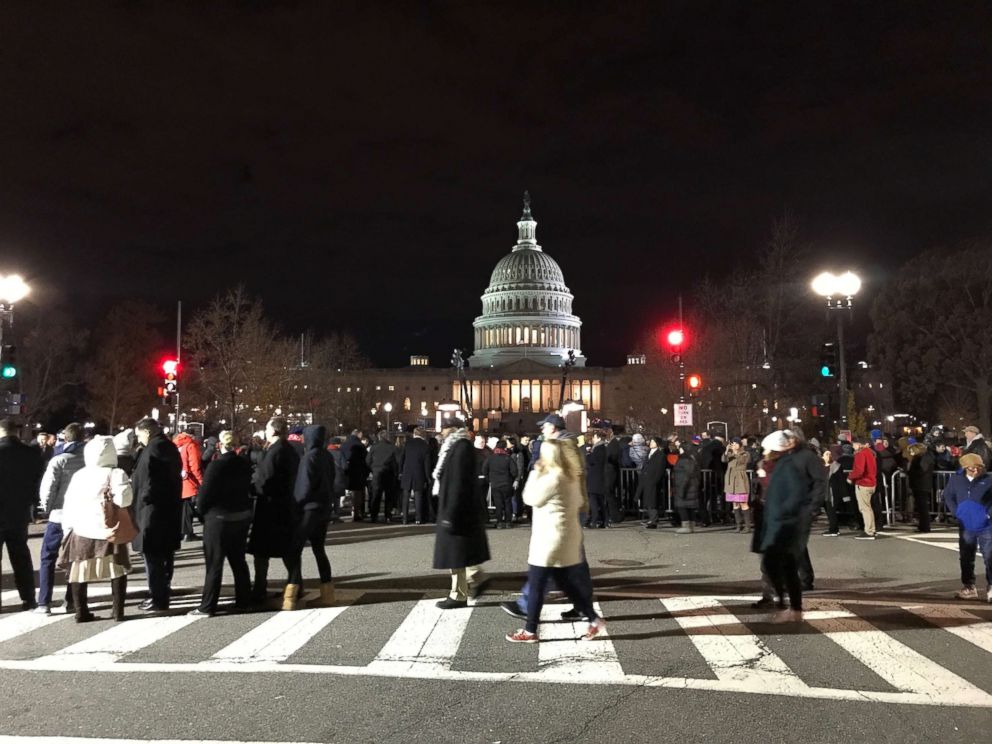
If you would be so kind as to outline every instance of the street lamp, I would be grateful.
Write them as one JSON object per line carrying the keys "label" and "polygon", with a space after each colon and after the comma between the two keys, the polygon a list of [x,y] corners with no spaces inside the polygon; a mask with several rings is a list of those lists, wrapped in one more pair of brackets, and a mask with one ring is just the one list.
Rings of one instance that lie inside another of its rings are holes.
{"label": "street lamp", "polygon": [[[13,317],[14,305],[30,293],[30,288],[20,275],[0,276],[0,362],[2,360],[4,323],[13,326]],[[16,364],[8,368],[14,373],[4,375],[8,377],[16,375]]]}
{"label": "street lamp", "polygon": [[390,428],[390,415],[393,408],[391,402],[386,402],[383,407],[383,409],[387,415],[387,422],[386,426],[387,432]]}
{"label": "street lamp", "polygon": [[[853,311],[853,299],[861,287],[861,279],[850,270],[840,275],[835,275],[830,272],[824,272],[815,277],[811,284],[813,291],[826,299],[828,311]],[[843,312],[836,312],[837,322],[840,420],[846,424],[847,418],[847,374],[845,356],[843,322]]]}

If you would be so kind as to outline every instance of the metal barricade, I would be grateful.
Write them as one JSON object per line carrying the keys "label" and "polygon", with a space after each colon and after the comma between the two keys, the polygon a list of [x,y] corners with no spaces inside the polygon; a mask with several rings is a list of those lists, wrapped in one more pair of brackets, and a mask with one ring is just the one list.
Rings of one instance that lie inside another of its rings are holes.
{"label": "metal barricade", "polygon": [[949,515],[947,514],[943,498],[943,492],[948,482],[949,478],[953,475],[955,471],[935,471],[934,475],[935,485],[933,493],[934,500],[932,512],[936,517],[939,522],[945,523],[949,521]]}
{"label": "metal barricade", "polygon": [[635,468],[620,468],[620,509],[623,514],[640,514],[641,510],[641,505],[637,502],[636,495],[639,478],[639,471]]}

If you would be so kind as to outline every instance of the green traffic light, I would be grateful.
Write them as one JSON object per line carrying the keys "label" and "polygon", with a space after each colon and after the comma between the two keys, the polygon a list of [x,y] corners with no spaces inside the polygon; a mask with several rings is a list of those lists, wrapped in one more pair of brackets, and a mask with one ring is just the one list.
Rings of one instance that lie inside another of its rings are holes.
{"label": "green traffic light", "polygon": [[0,370],[0,375],[5,379],[12,379],[16,377],[17,373],[17,369],[12,365],[6,364],[8,365],[3,365],[2,370]]}
{"label": "green traffic light", "polygon": [[821,367],[821,377],[832,377],[832,371],[830,367],[826,365]]}

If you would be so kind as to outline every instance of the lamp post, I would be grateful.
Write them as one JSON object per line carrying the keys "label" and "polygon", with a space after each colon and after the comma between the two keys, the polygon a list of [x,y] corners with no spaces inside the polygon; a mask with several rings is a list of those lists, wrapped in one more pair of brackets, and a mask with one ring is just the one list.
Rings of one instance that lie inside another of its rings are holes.
{"label": "lamp post", "polygon": [[861,279],[850,270],[840,275],[835,275],[830,272],[823,272],[813,279],[811,286],[815,292],[826,299],[827,312],[835,311],[837,319],[837,329],[838,349],[840,422],[847,423],[847,375],[844,340],[843,311],[853,312],[853,299],[861,287]]}
{"label": "lamp post", "polygon": [[4,322],[12,326],[14,305],[30,293],[30,288],[19,275],[11,275],[7,276],[0,276],[0,361],[2,361],[2,343]]}
{"label": "lamp post", "polygon": [[386,413],[387,419],[386,430],[389,431],[390,429],[390,420],[391,412],[393,409],[391,402],[386,402],[383,407],[383,409]]}
{"label": "lamp post", "polygon": [[558,408],[560,412],[564,408],[565,402],[565,391],[568,375],[570,370],[575,364],[575,357],[574,350],[569,349],[562,357],[562,362],[561,364],[562,374]]}

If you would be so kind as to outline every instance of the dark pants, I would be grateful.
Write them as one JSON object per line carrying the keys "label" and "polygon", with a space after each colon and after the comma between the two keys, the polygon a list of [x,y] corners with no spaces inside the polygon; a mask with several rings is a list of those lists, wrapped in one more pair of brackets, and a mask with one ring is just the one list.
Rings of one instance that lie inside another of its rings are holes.
{"label": "dark pants", "polygon": [[[255,554],[254,559],[254,580],[252,594],[253,599],[261,601],[265,599],[267,592],[267,578],[270,559],[268,556]],[[288,572],[290,567],[290,561],[284,557],[282,561]]]}
{"label": "dark pants", "polygon": [[182,538],[189,538],[195,537],[194,526],[194,515],[195,517],[194,498],[183,499],[182,526]]}
{"label": "dark pants", "polygon": [[778,596],[783,596],[787,591],[790,601],[790,609],[802,611],[802,588],[799,576],[797,559],[793,551],[770,548],[765,552],[765,567],[774,588]]}
{"label": "dark pants", "polygon": [[396,488],[395,487],[396,475],[393,470],[372,473],[372,479],[370,509],[369,514],[374,521],[378,516],[380,505],[384,501],[384,518],[388,522],[394,504]]}
{"label": "dark pants", "polygon": [[525,508],[522,497],[524,486],[526,482],[526,476],[522,475],[518,480],[517,486],[514,490],[513,497],[513,516],[518,519],[523,515]]}
{"label": "dark pants", "polygon": [[962,584],[966,586],[974,586],[976,582],[975,567],[976,547],[981,546],[986,573],[987,588],[992,592],[992,527],[979,532],[970,532],[959,526],[959,554]]}
{"label": "dark pants", "polygon": [[604,525],[610,521],[607,512],[607,506],[605,494],[591,492],[588,494],[590,505],[590,512],[588,526],[595,526]]}
{"label": "dark pants", "polygon": [[168,609],[169,605],[174,562],[174,552],[156,553],[145,553],[143,555],[148,586],[154,607],[161,610]]}
{"label": "dark pants", "polygon": [[231,521],[208,517],[204,522],[203,543],[205,562],[205,578],[200,610],[211,613],[215,611],[218,603],[223,575],[224,560],[228,560],[234,579],[236,607],[248,605],[251,589],[251,579],[245,555],[247,536],[251,521],[247,519]]}
{"label": "dark pants", "polygon": [[289,574],[288,584],[303,585],[301,565],[302,561],[302,555],[306,542],[309,541],[317,564],[321,583],[326,583],[332,580],[331,566],[326,551],[325,544],[328,522],[327,515],[320,510],[306,510],[302,515],[294,530],[291,540],[287,569]]}
{"label": "dark pants", "polygon": [[575,608],[591,621],[598,618],[592,603],[592,585],[588,578],[588,564],[582,563],[571,566],[559,568],[528,565],[528,583],[530,592],[528,596],[526,630],[531,633],[536,633],[549,580],[553,577],[556,583],[573,603]]}
{"label": "dark pants", "polygon": [[27,543],[28,535],[27,524],[16,527],[0,527],[0,549],[6,544],[9,560],[14,574],[15,584],[22,602],[34,603],[34,571],[32,557]]}
{"label": "dark pants", "polygon": [[918,521],[918,528],[920,532],[930,532],[931,528],[931,524],[930,505],[932,501],[932,491],[915,490],[913,495]]}
{"label": "dark pants", "polygon": [[692,509],[685,508],[679,507],[677,510],[680,520],[683,523],[693,521],[696,510]]}
{"label": "dark pants", "polygon": [[512,485],[506,485],[504,486],[492,486],[492,498],[495,511],[495,519],[497,523],[508,523],[512,521]]}
{"label": "dark pants", "polygon": [[614,479],[607,482],[606,491],[607,516],[610,523],[618,522],[622,520],[621,498],[620,492],[621,488],[620,475],[618,471]]}
{"label": "dark pants", "polygon": [[419,490],[412,490],[407,492],[407,497],[408,501],[411,497],[414,503],[415,517],[415,521],[421,523],[435,521],[432,501],[428,486]]}
{"label": "dark pants", "polygon": [[[40,556],[38,605],[49,606],[53,598],[55,568],[63,535],[62,524],[54,522],[48,522],[42,541]],[[67,599],[70,594],[67,586]]]}

